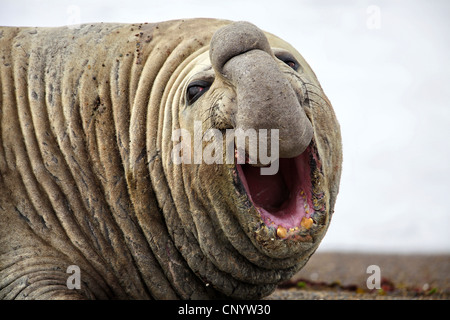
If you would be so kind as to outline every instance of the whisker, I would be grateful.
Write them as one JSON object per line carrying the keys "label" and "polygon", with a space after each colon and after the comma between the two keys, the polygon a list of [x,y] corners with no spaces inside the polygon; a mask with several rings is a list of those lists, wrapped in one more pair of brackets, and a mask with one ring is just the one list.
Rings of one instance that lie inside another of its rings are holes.
{"label": "whisker", "polygon": [[305,81],[299,76],[297,76],[297,77],[302,84],[303,88],[305,92],[305,95],[308,100],[308,101],[318,104],[316,105],[320,105],[309,95],[313,95],[320,98],[327,106],[331,107],[331,105],[329,101],[324,98],[321,94],[307,88],[309,87],[306,86],[310,86],[322,92],[322,88],[321,87],[309,82]]}
{"label": "whisker", "polygon": [[214,99],[211,104],[210,107],[203,111],[202,116],[203,117],[206,112],[209,112],[209,115],[203,120],[202,124],[204,124],[208,122],[209,120],[209,127],[203,134],[202,139],[203,141],[204,136],[208,130],[214,128],[215,125],[214,120],[214,109],[217,105],[218,101],[220,100],[220,96],[213,98]]}
{"label": "whisker", "polygon": [[210,107],[203,111],[201,115],[203,118],[203,116],[206,112],[210,112],[210,110],[212,107],[211,105]]}
{"label": "whisker", "polygon": [[[331,103],[321,95],[315,92],[311,91],[308,92],[311,93],[315,95],[315,96],[320,98],[327,106],[331,107]],[[311,101],[316,102],[318,104],[317,102],[312,99],[308,98],[310,102]],[[308,96],[309,98],[309,95]]]}
{"label": "whisker", "polygon": [[204,124],[204,123],[213,117],[213,114],[211,114],[205,119],[204,119],[202,123]]}
{"label": "whisker", "polygon": [[307,82],[303,82],[303,84],[312,86],[317,89],[322,91],[322,88],[321,87],[316,85],[312,83]]}

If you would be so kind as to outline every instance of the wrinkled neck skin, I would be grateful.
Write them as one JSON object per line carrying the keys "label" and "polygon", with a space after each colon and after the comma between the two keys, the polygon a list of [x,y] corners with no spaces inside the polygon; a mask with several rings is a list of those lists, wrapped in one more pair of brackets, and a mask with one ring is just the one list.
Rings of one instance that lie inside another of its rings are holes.
{"label": "wrinkled neck skin", "polygon": [[[12,245],[20,242],[23,250],[42,250],[54,257],[59,274],[55,278],[65,286],[67,265],[78,265],[83,271],[83,288],[75,293],[82,298],[114,298],[199,299],[229,296],[237,298],[259,298],[270,294],[279,282],[290,277],[303,266],[319,244],[328,226],[338,191],[341,155],[340,146],[329,142],[340,141],[339,127],[331,107],[314,74],[302,57],[288,43],[266,33],[271,49],[281,48],[294,54],[302,70],[297,73],[267,52],[289,84],[311,125],[311,137],[322,163],[321,175],[326,211],[318,218],[308,237],[301,241],[279,239],[261,223],[261,216],[250,201],[234,164],[172,164],[171,153],[175,143],[171,139],[173,130],[182,128],[194,135],[194,120],[202,121],[202,130],[235,128],[248,120],[239,120],[239,89],[233,76],[228,77],[212,66],[208,44],[214,32],[230,21],[205,20],[132,25],[112,24],[83,25],[80,29],[7,29],[2,39],[10,37],[12,51],[6,57],[11,67],[2,69],[2,89],[6,98],[17,99],[17,109],[4,103],[1,118],[3,146],[0,161],[2,176],[0,187],[9,192],[0,196],[0,206],[12,212],[20,212],[21,219],[10,223],[12,228],[27,230],[15,235],[0,233]],[[208,91],[193,106],[186,103],[186,90],[192,80],[206,76],[215,79]],[[30,270],[40,262],[30,257]],[[96,40],[89,37],[92,32],[103,35]],[[16,93],[6,87],[13,80]],[[5,256],[4,263],[16,263]]]}

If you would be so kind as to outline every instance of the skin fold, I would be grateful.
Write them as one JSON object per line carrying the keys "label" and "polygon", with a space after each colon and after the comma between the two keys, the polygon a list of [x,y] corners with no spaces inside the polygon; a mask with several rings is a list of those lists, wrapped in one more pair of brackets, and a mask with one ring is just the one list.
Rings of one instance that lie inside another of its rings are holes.
{"label": "skin fold", "polygon": [[[75,28],[0,28],[0,299],[162,299],[261,298],[271,293],[278,283],[289,278],[303,266],[316,249],[328,228],[339,188],[342,158],[340,129],[333,110],[311,68],[297,51],[284,41],[248,23],[209,19],[191,19],[148,24],[88,24]],[[174,164],[170,156],[174,145],[171,136],[174,130],[184,128],[194,135],[194,121],[201,121],[203,129],[280,129],[280,157],[291,158],[299,155],[313,144],[320,162],[320,185],[326,210],[315,218],[313,225],[300,240],[281,239],[261,223],[261,218],[245,191],[234,164]],[[185,95],[190,85],[197,80],[208,81],[209,86],[197,101],[189,103]],[[81,289],[69,289],[66,284],[69,265],[79,266],[81,273]],[[280,57],[295,57],[298,67],[295,71]]]}

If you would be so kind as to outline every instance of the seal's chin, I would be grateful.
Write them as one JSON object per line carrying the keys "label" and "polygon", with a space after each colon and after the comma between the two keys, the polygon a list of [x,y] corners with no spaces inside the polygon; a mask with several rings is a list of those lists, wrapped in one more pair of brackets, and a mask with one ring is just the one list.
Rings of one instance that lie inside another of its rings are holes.
{"label": "seal's chin", "polygon": [[261,175],[261,168],[247,164],[236,164],[239,176],[250,200],[259,213],[262,221],[267,227],[276,229],[277,237],[282,238],[291,237],[301,231],[309,230],[314,225],[316,216],[326,210],[323,199],[324,194],[320,190],[321,165],[314,147],[310,145],[303,153],[294,158],[279,158],[279,171],[273,175]]}

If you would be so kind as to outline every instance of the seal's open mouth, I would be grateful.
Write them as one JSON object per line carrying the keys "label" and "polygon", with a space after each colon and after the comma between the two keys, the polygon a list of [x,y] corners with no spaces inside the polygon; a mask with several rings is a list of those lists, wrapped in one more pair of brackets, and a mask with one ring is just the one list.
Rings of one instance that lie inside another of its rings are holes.
{"label": "seal's open mouth", "polygon": [[260,168],[249,164],[237,164],[238,173],[250,200],[259,213],[263,222],[267,227],[276,228],[278,237],[285,238],[295,234],[299,230],[310,229],[316,221],[314,221],[315,213],[325,212],[324,193],[320,191],[321,164],[312,143],[303,153],[294,158],[279,158],[279,171],[274,175],[261,175]]}

